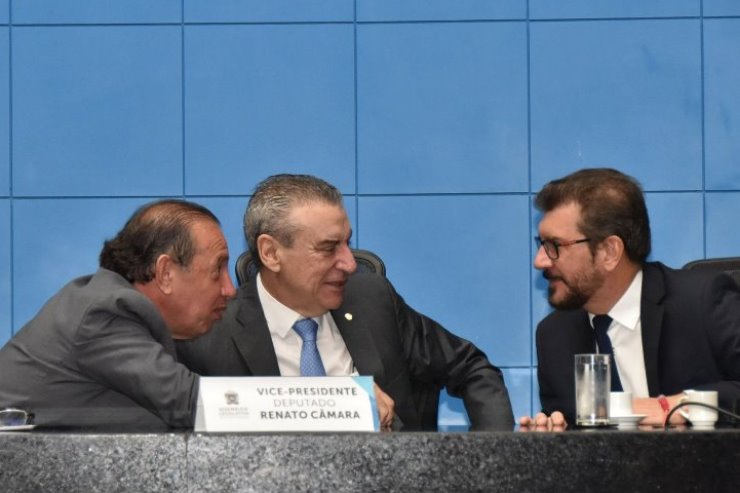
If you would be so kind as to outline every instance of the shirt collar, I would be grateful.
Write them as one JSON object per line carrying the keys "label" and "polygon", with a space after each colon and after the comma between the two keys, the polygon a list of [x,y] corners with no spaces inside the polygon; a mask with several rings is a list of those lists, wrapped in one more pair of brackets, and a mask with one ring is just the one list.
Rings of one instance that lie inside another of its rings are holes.
{"label": "shirt collar", "polygon": [[[607,314],[620,325],[630,330],[635,330],[640,319],[640,311],[642,284],[643,273],[641,269],[636,274],[627,290]],[[592,321],[594,315],[589,312],[589,319]]]}
{"label": "shirt collar", "polygon": [[[271,295],[264,286],[259,272],[256,277],[258,296],[260,300],[267,323],[269,331],[274,335],[283,338],[287,337],[290,333],[295,322],[306,317],[283,304]],[[311,317],[317,322],[319,332],[322,332],[322,327],[328,327],[332,320],[330,312],[326,312],[318,317]]]}
{"label": "shirt collar", "polygon": [[260,272],[256,277],[258,295],[261,303],[270,332],[282,338],[286,337],[294,324],[299,319],[305,318],[297,312],[286,306],[272,296],[267,290],[262,282]]}

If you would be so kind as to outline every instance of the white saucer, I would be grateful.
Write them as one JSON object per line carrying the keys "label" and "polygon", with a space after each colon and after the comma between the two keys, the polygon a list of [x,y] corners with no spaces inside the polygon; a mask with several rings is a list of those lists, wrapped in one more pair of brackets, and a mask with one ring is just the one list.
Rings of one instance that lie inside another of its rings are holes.
{"label": "white saucer", "polygon": [[695,430],[713,430],[715,427],[715,422],[705,422],[693,423],[692,421],[692,428]]}
{"label": "white saucer", "polygon": [[21,431],[26,431],[34,429],[36,425],[18,425],[16,426],[0,426],[0,432]]}
{"label": "white saucer", "polygon": [[610,424],[619,426],[617,428],[636,428],[639,422],[647,416],[642,414],[631,414],[633,415],[615,416],[610,417]]}

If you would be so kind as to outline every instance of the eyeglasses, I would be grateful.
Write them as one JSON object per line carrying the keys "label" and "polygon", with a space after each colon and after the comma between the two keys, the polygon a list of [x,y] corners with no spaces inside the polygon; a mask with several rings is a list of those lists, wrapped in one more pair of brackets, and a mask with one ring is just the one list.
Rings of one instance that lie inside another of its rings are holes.
{"label": "eyeglasses", "polygon": [[590,239],[586,238],[575,240],[558,242],[554,240],[543,239],[537,235],[534,239],[538,249],[541,247],[544,248],[545,252],[549,259],[556,260],[559,258],[559,249],[562,247],[566,247],[590,241]]}
{"label": "eyeglasses", "polygon": [[8,427],[28,425],[33,424],[34,418],[33,414],[20,409],[8,408],[0,409],[0,427]]}

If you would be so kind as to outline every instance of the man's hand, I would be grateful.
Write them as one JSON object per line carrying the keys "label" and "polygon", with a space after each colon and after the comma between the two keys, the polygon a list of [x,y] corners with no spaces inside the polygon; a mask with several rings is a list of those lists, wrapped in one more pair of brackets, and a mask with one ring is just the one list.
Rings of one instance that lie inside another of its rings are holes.
{"label": "man's hand", "polygon": [[[647,415],[639,424],[642,425],[663,426],[665,421],[666,413],[661,406],[657,398],[633,398],[633,413],[638,414]],[[683,396],[683,393],[666,397],[669,406],[669,410],[674,408],[680,401]],[[670,425],[681,425],[686,424],[686,420],[677,412],[671,416]]]}
{"label": "man's hand", "polygon": [[562,412],[556,411],[549,416],[540,412],[533,418],[528,416],[524,416],[519,418],[520,431],[526,432],[531,431],[564,431],[567,427],[567,423]]}
{"label": "man's hand", "polygon": [[380,425],[381,431],[390,431],[394,415],[394,406],[395,404],[392,398],[382,391],[378,385],[374,383],[374,387],[376,398],[377,408],[379,416]]}

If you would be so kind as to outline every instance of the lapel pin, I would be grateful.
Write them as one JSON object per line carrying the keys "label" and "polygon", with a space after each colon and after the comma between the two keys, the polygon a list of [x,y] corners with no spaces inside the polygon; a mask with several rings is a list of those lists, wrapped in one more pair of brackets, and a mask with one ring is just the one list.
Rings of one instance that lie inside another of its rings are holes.
{"label": "lapel pin", "polygon": [[351,321],[353,319],[353,315],[350,313],[345,313],[344,316],[346,320]]}

